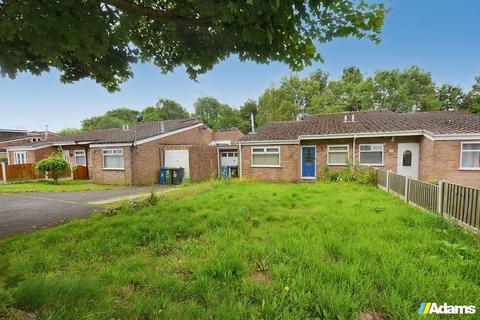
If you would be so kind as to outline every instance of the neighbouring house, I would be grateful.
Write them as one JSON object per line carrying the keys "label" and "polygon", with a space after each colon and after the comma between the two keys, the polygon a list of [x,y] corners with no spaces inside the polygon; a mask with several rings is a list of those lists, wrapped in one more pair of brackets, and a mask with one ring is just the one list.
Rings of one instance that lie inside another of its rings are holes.
{"label": "neighbouring house", "polygon": [[26,143],[36,142],[49,140],[60,136],[55,133],[48,131],[41,132],[39,131],[15,130],[16,129],[0,129],[0,159],[7,158],[7,154],[6,147],[13,146],[22,145]]}
{"label": "neighbouring house", "polygon": [[389,111],[380,110],[316,115],[308,116],[301,121],[279,122],[268,123],[240,139],[240,166],[241,176],[273,181],[292,181],[313,180],[321,177],[321,167],[328,167],[333,170],[345,167],[349,163],[379,168],[428,182],[439,180],[447,180],[451,182],[480,188],[480,115],[476,115],[453,111],[421,112],[400,114]]}
{"label": "neighbouring house", "polygon": [[129,185],[134,184],[149,184],[158,182],[160,167],[181,167],[185,169],[185,178],[195,181],[218,175],[220,161],[219,146],[232,148],[237,150],[234,144],[242,136],[241,132],[235,129],[216,132],[212,130],[197,119],[186,119],[182,120],[170,120],[144,123],[133,126],[126,125],[121,128],[98,130],[56,138],[50,141],[44,141],[32,143],[21,146],[7,147],[9,164],[34,163],[56,152],[61,148],[64,159],[68,161],[75,166],[88,166],[88,177],[97,183]]}

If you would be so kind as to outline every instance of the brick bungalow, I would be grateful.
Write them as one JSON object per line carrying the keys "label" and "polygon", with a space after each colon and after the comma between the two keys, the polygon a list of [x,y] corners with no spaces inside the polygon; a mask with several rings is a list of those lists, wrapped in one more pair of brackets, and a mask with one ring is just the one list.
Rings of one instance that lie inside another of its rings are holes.
{"label": "brick bungalow", "polygon": [[32,143],[21,146],[7,147],[9,164],[15,164],[34,163],[56,152],[61,148],[64,158],[73,165],[87,166],[89,178],[97,183],[126,185],[135,184],[146,185],[158,182],[159,170],[161,166],[185,168],[185,177],[193,181],[201,180],[218,175],[219,167],[219,154],[216,138],[219,143],[237,141],[243,135],[236,129],[219,132],[215,132],[196,119],[149,122],[129,127],[99,130],[61,137],[48,141]]}
{"label": "brick bungalow", "polygon": [[55,138],[60,136],[55,133],[47,131],[46,132],[32,131],[23,130],[7,129],[0,129],[0,159],[7,158],[7,154],[6,147],[16,146],[21,145],[28,143],[49,140]]}
{"label": "brick bungalow", "polygon": [[461,112],[447,111],[410,113],[402,114],[382,110],[306,116],[305,120],[297,121],[267,123],[255,132],[244,136],[240,141],[240,176],[273,181],[297,181],[317,179],[321,174],[321,168],[326,166],[334,170],[345,167],[347,162],[387,170],[425,181],[445,180],[455,183],[480,188],[480,116]]}

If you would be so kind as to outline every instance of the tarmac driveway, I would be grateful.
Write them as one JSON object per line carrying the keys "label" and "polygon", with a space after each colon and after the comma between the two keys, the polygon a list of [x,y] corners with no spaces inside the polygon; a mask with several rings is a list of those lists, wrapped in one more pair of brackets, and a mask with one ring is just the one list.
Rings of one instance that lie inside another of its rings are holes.
{"label": "tarmac driveway", "polygon": [[[87,218],[96,211],[102,210],[102,208],[94,204],[89,204],[89,202],[100,202],[105,199],[127,197],[134,197],[139,194],[149,193],[152,187],[136,187],[124,189],[99,191],[66,192],[54,193],[29,193],[7,194],[0,194],[0,238],[4,238],[14,234],[28,232],[34,230],[48,228],[74,219],[83,218]],[[157,186],[157,192],[165,191],[166,187]]]}

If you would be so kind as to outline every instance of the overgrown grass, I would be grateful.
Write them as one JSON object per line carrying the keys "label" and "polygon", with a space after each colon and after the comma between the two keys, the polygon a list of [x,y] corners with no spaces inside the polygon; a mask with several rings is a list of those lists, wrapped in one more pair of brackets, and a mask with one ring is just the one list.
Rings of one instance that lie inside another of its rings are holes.
{"label": "overgrown grass", "polygon": [[122,187],[117,186],[107,185],[98,185],[86,180],[65,180],[58,184],[53,183],[52,181],[39,180],[37,181],[21,182],[9,184],[0,184],[0,193],[12,193],[35,192],[62,192],[85,191],[93,191],[104,190],[117,189]]}
{"label": "overgrown grass", "polygon": [[464,231],[437,217],[408,206],[399,199],[373,187],[347,183],[273,184],[229,182],[208,182],[163,195],[156,207],[125,211],[113,216],[97,215],[88,220],[77,221],[49,230],[14,237],[0,242],[3,289],[0,293],[0,300],[12,310],[16,309],[39,313],[43,319],[357,319],[360,313],[377,312],[384,319],[418,319],[417,310],[420,302],[432,302],[467,305],[480,305],[480,238]]}

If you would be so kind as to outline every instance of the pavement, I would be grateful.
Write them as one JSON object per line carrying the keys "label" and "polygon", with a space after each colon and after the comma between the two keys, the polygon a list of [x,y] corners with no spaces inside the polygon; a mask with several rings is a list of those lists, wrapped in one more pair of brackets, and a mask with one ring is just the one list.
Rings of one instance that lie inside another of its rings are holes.
{"label": "pavement", "polygon": [[[137,187],[122,189],[98,191],[66,192],[36,193],[0,194],[0,239],[16,234],[29,232],[34,230],[43,229],[67,222],[74,219],[89,218],[94,212],[104,210],[100,205],[109,203],[138,198],[147,195],[151,192],[151,186],[147,187]],[[156,192],[160,193],[174,190],[170,187],[164,186],[156,186]]]}

